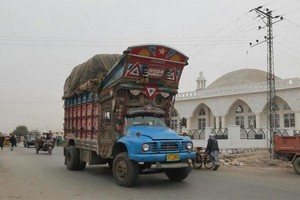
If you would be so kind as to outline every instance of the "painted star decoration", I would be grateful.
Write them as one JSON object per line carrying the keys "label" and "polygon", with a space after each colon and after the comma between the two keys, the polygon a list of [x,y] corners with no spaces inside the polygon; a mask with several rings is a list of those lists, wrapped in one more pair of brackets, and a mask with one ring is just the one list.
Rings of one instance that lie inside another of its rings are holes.
{"label": "painted star decoration", "polygon": [[159,53],[162,55],[164,55],[166,51],[166,49],[162,48],[160,50],[159,48]]}

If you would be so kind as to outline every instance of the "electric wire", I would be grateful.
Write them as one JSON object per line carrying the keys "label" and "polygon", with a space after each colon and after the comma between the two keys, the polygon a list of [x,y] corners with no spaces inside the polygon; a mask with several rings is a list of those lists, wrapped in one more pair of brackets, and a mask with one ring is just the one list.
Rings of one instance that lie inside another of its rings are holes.
{"label": "electric wire", "polygon": [[[291,67],[299,68],[298,67],[300,66],[300,62],[299,62],[294,59],[292,59],[283,55],[284,54],[288,55],[289,54],[285,53],[285,51],[278,49],[277,48],[275,52],[274,50],[274,53],[276,56],[274,63],[276,63],[276,60],[279,59],[287,61],[290,63],[294,63],[298,65],[299,66],[295,66],[291,65]],[[257,47],[262,49],[267,52],[267,49],[266,48],[259,45]],[[276,52],[279,52],[277,51],[281,52],[280,54]]]}

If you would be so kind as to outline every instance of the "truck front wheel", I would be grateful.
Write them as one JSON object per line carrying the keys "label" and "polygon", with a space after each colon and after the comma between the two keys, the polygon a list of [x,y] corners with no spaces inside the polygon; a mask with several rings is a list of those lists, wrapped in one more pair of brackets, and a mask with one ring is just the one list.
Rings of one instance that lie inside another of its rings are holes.
{"label": "truck front wheel", "polygon": [[191,170],[191,167],[187,167],[183,168],[169,169],[168,168],[165,172],[166,176],[172,181],[180,181],[186,178],[189,174]]}
{"label": "truck front wheel", "polygon": [[298,157],[294,160],[293,167],[295,171],[299,176],[300,174],[300,156]]}
{"label": "truck front wheel", "polygon": [[138,178],[139,172],[138,164],[137,163],[133,161],[128,159],[128,156],[126,152],[122,152],[116,156],[113,162],[113,176],[115,180],[117,183],[118,184],[122,186],[129,187],[133,186],[136,182]]}

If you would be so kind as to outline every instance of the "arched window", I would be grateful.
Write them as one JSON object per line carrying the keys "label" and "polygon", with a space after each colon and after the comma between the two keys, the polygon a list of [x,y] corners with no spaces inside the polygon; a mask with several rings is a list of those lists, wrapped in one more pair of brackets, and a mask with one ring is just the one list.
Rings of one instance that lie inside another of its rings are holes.
{"label": "arched window", "polygon": [[174,130],[177,130],[178,126],[178,123],[179,119],[178,114],[176,110],[177,109],[172,109],[171,114],[172,119],[171,120],[170,124],[170,128]]}
{"label": "arched window", "polygon": [[244,109],[243,106],[239,105],[238,105],[235,112],[240,114],[238,115],[236,115],[235,118],[235,123],[236,125],[240,125],[241,128],[244,128],[244,115],[240,113],[244,113]]}
{"label": "arched window", "polygon": [[244,111],[243,107],[240,105],[236,108],[236,113],[243,113]]}
{"label": "arched window", "polygon": [[274,104],[274,109],[275,111],[279,111],[280,110],[278,104]]}
{"label": "arched window", "polygon": [[295,117],[294,113],[286,113],[288,114],[284,114],[284,127],[295,127]]}
{"label": "arched window", "polygon": [[200,130],[204,130],[206,126],[206,113],[204,109],[202,107],[199,112],[198,123],[198,129]]}
{"label": "arched window", "polygon": [[200,117],[201,116],[205,116],[206,114],[205,110],[202,108],[201,108],[199,112]]}
{"label": "arched window", "polygon": [[290,106],[286,103],[284,103],[283,106],[283,117],[284,127],[286,128],[291,127],[295,127],[295,115],[291,110]]}
{"label": "arched window", "polygon": [[177,117],[177,113],[175,109],[173,109],[172,112],[172,117]]}
{"label": "arched window", "polygon": [[286,103],[283,105],[283,110],[291,110],[290,106]]}

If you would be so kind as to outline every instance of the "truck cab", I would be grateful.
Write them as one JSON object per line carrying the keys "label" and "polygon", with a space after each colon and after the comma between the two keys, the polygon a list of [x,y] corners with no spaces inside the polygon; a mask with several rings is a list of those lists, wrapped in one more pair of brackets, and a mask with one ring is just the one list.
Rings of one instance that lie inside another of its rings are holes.
{"label": "truck cab", "polygon": [[[156,167],[161,166],[165,163],[172,161],[184,161],[180,163],[176,163],[177,166],[187,167],[189,163],[186,161],[191,158],[185,153],[190,153],[193,146],[192,142],[187,138],[179,136],[175,131],[171,129],[165,124],[163,114],[162,116],[163,111],[156,110],[154,113],[152,108],[147,105],[147,108],[141,109],[136,110],[136,112],[130,110],[126,116],[127,125],[124,132],[124,136],[117,142],[128,145],[126,149],[132,149],[132,151],[128,153],[128,157],[136,162],[148,165],[156,164]],[[133,137],[136,143],[127,143],[127,139],[128,140]],[[150,109],[150,112],[145,112],[146,109]]]}

